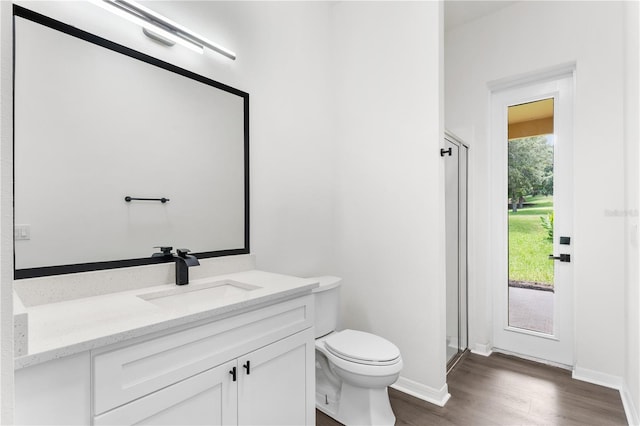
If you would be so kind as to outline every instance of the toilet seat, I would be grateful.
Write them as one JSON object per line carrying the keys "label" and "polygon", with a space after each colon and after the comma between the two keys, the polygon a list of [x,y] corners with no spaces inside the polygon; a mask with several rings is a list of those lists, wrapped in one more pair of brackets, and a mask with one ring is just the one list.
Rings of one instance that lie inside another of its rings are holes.
{"label": "toilet seat", "polygon": [[326,349],[334,355],[344,360],[361,364],[376,366],[392,365],[397,363],[400,356],[400,351],[394,344],[379,336],[361,331],[347,329],[340,332],[329,335],[325,340]]}
{"label": "toilet seat", "polygon": [[[336,354],[327,347],[326,340],[343,332],[335,332],[321,338],[316,339],[316,349],[325,355],[331,364],[341,369],[349,372],[355,374],[372,377],[385,377],[394,375],[399,373],[403,366],[402,359],[400,355],[394,360],[383,362],[385,363],[368,364],[361,361],[351,360],[344,356]],[[379,336],[374,336],[381,339]]]}

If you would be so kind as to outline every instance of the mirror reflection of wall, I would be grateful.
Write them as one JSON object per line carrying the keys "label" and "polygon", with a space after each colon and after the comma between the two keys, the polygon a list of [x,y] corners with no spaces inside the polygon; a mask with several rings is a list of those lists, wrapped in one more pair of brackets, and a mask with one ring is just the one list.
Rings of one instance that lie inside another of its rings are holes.
{"label": "mirror reflection of wall", "polygon": [[[15,27],[15,221],[18,232],[15,243],[15,269],[114,261],[149,257],[157,244],[189,248],[193,252],[248,251],[246,232],[246,167],[247,131],[245,112],[249,95],[207,79],[185,71],[186,75],[171,71],[18,16]],[[124,202],[126,196],[171,199],[166,203],[147,201]]]}

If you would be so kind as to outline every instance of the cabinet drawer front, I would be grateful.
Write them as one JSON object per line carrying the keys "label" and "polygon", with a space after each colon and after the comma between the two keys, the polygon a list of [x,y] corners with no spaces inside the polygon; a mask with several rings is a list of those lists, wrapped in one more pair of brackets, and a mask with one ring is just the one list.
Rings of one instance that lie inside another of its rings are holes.
{"label": "cabinet drawer front", "polygon": [[108,352],[94,355],[93,362],[94,416],[136,399],[239,356],[312,326],[314,318],[312,296],[306,296],[277,304],[138,343]]}

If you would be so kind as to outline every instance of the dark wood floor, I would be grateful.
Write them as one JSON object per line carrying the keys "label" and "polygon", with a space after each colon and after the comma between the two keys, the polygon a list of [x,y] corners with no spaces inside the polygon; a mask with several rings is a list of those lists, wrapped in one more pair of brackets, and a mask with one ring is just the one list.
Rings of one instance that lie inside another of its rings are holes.
{"label": "dark wood floor", "polygon": [[[439,407],[395,390],[389,389],[391,404],[397,419],[396,425],[424,426],[429,425],[589,425],[627,425],[619,391],[571,379],[569,371],[496,353],[489,357],[467,354],[449,374],[447,380],[451,398],[445,407]],[[332,426],[340,424],[317,410],[317,426]]]}

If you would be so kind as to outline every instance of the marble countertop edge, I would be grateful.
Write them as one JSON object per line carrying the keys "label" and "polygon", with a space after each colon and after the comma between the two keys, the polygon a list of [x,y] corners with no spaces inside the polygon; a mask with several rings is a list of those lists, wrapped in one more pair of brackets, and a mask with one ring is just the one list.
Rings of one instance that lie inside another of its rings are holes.
{"label": "marble countertop edge", "polygon": [[129,329],[122,329],[110,334],[105,334],[80,341],[57,345],[53,344],[43,344],[41,349],[35,344],[31,344],[29,349],[33,348],[35,352],[14,358],[14,368],[17,370],[61,358],[123,342],[163,332],[174,328],[178,328],[201,322],[208,322],[238,314],[274,303],[302,296],[306,294],[311,294],[311,290],[317,287],[318,283],[301,278],[299,284],[293,287],[277,289],[277,291],[246,300],[241,300],[198,312],[190,313],[170,318],[153,319],[147,324],[135,326]]}

